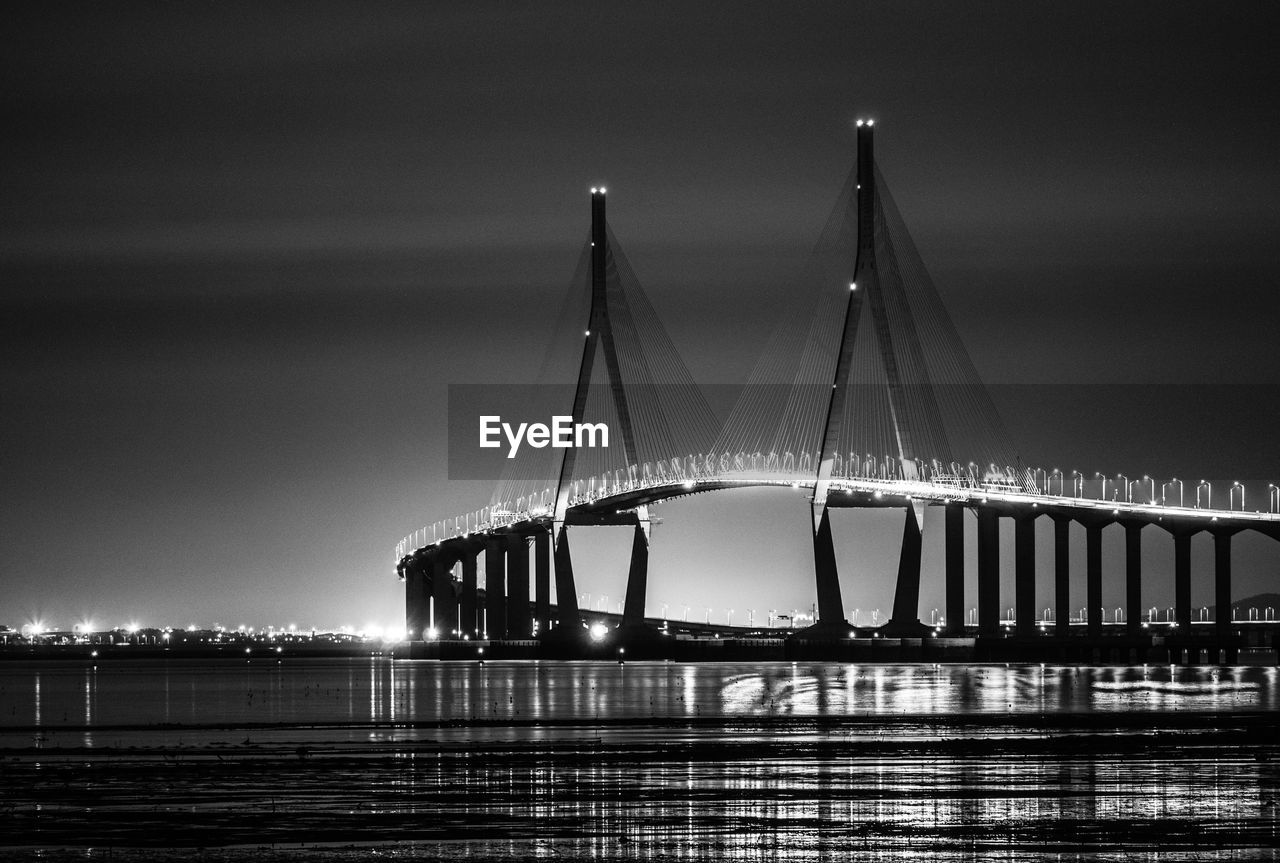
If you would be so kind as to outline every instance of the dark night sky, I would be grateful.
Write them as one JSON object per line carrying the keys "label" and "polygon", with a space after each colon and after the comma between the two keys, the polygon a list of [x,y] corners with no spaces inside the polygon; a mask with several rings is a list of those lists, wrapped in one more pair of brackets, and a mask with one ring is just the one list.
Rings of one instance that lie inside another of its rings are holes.
{"label": "dark night sky", "polygon": [[[588,186],[608,182],[612,225],[694,372],[707,383],[741,381],[782,301],[774,286],[804,260],[852,162],[852,117],[877,116],[879,163],[986,380],[1030,385],[998,395],[1027,462],[1118,472],[1278,481],[1276,323],[1280,318],[1280,115],[1274,3],[650,4],[568,4],[28,4],[6,21],[0,171],[0,443],[0,624],[100,622],[357,625],[401,619],[401,591],[391,571],[393,543],[418,524],[485,504],[489,487],[445,480],[443,400],[447,383],[527,380],[586,236]],[[750,492],[665,506],[654,553],[651,603],[730,605],[687,571],[738,579],[733,603],[761,608],[809,605],[805,504],[784,493]],[[891,560],[898,530],[865,515],[847,541],[861,561]],[[1242,592],[1277,583],[1278,547],[1243,542]],[[884,575],[870,562],[845,604],[888,607]],[[605,530],[583,542],[584,560],[625,555],[623,537]],[[1215,402],[1179,395],[1184,384],[1237,385]],[[595,574],[582,587],[620,597],[621,577]],[[1079,385],[1136,384],[1133,398]],[[1152,550],[1157,572],[1171,549]]]}

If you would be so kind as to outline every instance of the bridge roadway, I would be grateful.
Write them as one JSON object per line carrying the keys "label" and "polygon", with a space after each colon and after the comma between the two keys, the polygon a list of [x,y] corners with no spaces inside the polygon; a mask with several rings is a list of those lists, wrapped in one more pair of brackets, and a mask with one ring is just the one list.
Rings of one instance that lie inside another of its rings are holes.
{"label": "bridge roadway", "polygon": [[[944,506],[946,633],[959,636],[964,630],[964,509],[975,510],[978,521],[978,638],[1000,638],[999,520],[1012,519],[1015,530],[1015,637],[1034,638],[1042,634],[1035,607],[1035,520],[1043,515],[1054,522],[1055,638],[1070,636],[1069,559],[1068,528],[1075,520],[1086,532],[1086,636],[1094,640],[1104,636],[1102,597],[1102,529],[1115,523],[1125,528],[1126,637],[1143,638],[1141,588],[1141,537],[1144,527],[1155,525],[1173,536],[1175,564],[1175,628],[1192,637],[1190,537],[1203,530],[1213,536],[1215,547],[1215,606],[1231,607],[1231,537],[1250,528],[1280,541],[1280,514],[1032,493],[1008,485],[855,477],[832,479],[827,507],[907,509],[927,505]],[[411,638],[422,639],[434,628],[437,637],[531,637],[536,630],[544,634],[566,624],[581,633],[582,623],[567,545],[554,564],[558,595],[574,597],[573,607],[557,608],[554,621],[550,599],[552,518],[547,508],[494,514],[485,521],[402,555],[396,570],[406,582],[407,627]],[[645,627],[644,603],[647,574],[647,536],[636,512],[642,507],[701,493],[753,487],[812,489],[815,479],[766,471],[738,471],[696,478],[617,483],[574,498],[566,516],[566,525],[625,525],[636,529],[622,625]],[[898,575],[898,593],[893,616],[882,630],[885,635],[926,635],[928,629],[917,622],[920,542],[910,548],[908,527]],[[1225,616],[1213,626],[1213,639],[1226,650],[1234,641],[1232,622]],[[482,611],[477,591],[476,560],[481,552],[486,556],[486,594]],[[535,564],[534,601],[530,609],[529,542],[532,538]],[[462,564],[462,578],[455,582],[451,573],[456,563]]]}

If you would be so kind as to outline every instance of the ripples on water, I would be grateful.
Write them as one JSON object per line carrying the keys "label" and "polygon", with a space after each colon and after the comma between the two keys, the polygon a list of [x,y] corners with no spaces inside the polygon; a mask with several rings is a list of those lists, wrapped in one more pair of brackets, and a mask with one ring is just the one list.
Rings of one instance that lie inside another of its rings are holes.
{"label": "ripples on water", "polygon": [[17,830],[1,831],[0,846],[43,846],[307,843],[316,859],[362,859],[336,843],[402,840],[379,851],[391,858],[438,854],[509,860],[531,858],[820,859],[834,854],[929,859],[1043,859],[1082,852],[1275,858],[1277,843],[1277,669],[1271,668],[981,666],[777,664],[742,666],[653,663],[451,663],[357,660],[0,665],[0,745],[4,750],[3,817]]}

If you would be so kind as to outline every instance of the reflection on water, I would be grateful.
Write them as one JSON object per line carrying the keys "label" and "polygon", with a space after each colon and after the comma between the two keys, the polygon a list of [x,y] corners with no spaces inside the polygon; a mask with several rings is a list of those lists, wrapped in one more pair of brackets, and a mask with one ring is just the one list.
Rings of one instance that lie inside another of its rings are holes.
{"label": "reflection on water", "polygon": [[20,845],[93,846],[330,843],[325,860],[365,859],[342,843],[409,842],[379,851],[391,859],[458,855],[458,840],[477,858],[818,860],[839,855],[882,858],[1038,860],[1125,850],[1144,855],[1274,857],[1280,784],[1276,668],[1228,668],[765,664],[445,663],[356,659],[336,661],[0,665],[0,748],[7,787],[0,850]]}
{"label": "reflection on water", "polygon": [[2,727],[83,728],[164,724],[185,726],[314,723],[425,723],[476,720],[540,721],[774,717],[934,716],[1063,713],[1139,710],[1273,711],[1280,705],[1275,667],[1063,667],[1036,665],[858,665],[778,663],[752,666],[662,663],[456,663],[398,661],[376,658],[344,661],[123,663],[86,666],[78,663],[0,666],[0,693],[9,707],[0,718]]}

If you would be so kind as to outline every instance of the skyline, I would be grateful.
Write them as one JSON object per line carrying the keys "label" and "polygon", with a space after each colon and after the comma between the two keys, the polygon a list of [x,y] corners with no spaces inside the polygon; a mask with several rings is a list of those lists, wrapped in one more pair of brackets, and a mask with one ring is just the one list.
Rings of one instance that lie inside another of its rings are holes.
{"label": "skyline", "polygon": [[[968,44],[938,35],[923,43],[944,94],[911,90],[922,73],[896,56],[929,21],[928,6],[871,15],[870,58],[844,56],[839,38],[813,27],[837,6],[780,21],[766,38],[752,13],[726,22],[720,6],[690,12],[680,33],[628,10],[585,19],[628,38],[595,41],[568,10],[517,23],[449,9],[428,22],[390,15],[360,28],[330,6],[302,26],[263,10],[194,24],[183,12],[106,22],[27,10],[20,48],[5,60],[9,91],[0,269],[6,282],[3,475],[6,479],[0,622],[97,614],[188,621],[194,603],[238,624],[250,604],[285,626],[281,611],[305,596],[323,626],[394,620],[404,607],[390,548],[430,515],[480,507],[492,488],[444,481],[444,384],[519,381],[510,357],[538,357],[586,227],[586,188],[608,182],[612,223],[697,380],[731,384],[745,377],[779,300],[774,289],[806,256],[852,159],[852,117],[877,116],[886,174],[984,380],[1009,387],[1003,413],[1016,439],[1035,444],[1053,467],[1280,482],[1272,401],[1244,418],[1213,416],[1215,442],[1167,417],[1141,436],[1151,404],[1111,417],[1077,394],[1074,409],[1050,414],[1074,388],[1089,396],[1123,384],[1275,387],[1276,235],[1280,172],[1271,150],[1277,120],[1252,108],[1277,89],[1258,5],[1207,14],[1187,5],[1151,22],[1140,7],[1106,13],[1100,32],[1074,16],[1042,11],[1019,44],[1007,41],[1026,21],[1011,4]],[[754,590],[793,568],[797,592],[812,592],[803,505],[770,527],[779,498],[745,494],[700,515],[671,503],[654,541],[651,604],[682,569],[731,573],[748,558],[681,558],[706,530],[756,542]],[[1070,85],[1045,78],[1074,39],[1104,61]],[[579,546],[625,577],[625,546],[605,529]],[[876,543],[873,517],[861,534],[872,560],[897,544],[895,527]],[[415,80],[432,108],[412,111]],[[815,42],[809,57],[786,53],[799,40]],[[1154,34],[1136,45],[1122,36],[1140,26]],[[547,47],[580,46],[573,61]],[[320,62],[330,87],[313,87]]]}

